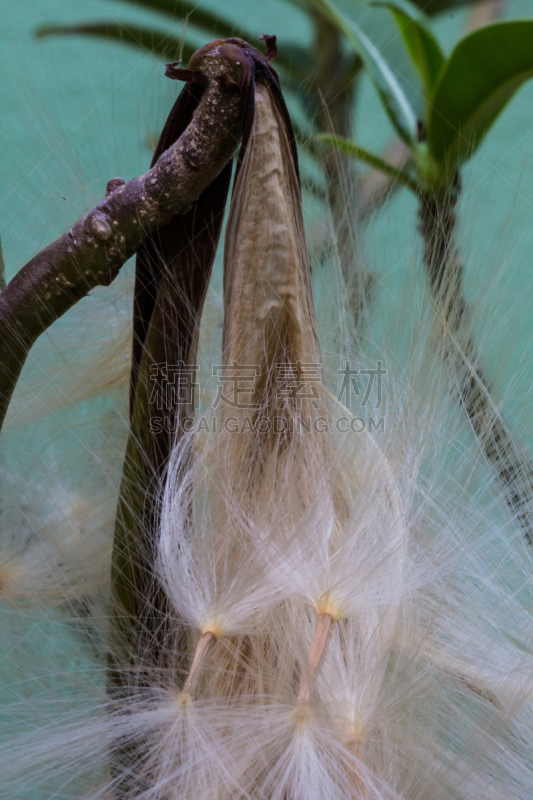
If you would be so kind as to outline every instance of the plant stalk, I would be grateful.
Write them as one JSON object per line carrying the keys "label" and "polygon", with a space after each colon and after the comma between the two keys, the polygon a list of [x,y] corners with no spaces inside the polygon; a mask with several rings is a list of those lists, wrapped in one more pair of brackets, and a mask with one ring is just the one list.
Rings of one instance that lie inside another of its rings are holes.
{"label": "plant stalk", "polygon": [[183,688],[183,692],[189,693],[193,692],[200,674],[202,668],[208,656],[217,640],[216,636],[209,631],[202,634],[196,648],[192,663],[190,668],[189,673]]}
{"label": "plant stalk", "polygon": [[[360,74],[363,68],[363,62],[357,54],[343,55],[342,34],[333,23],[314,9],[310,9],[315,29],[314,51],[317,67],[312,83],[312,116],[319,131],[343,136],[347,138],[352,138],[352,112]],[[348,156],[330,149],[325,156],[324,168],[327,184],[328,201],[335,233],[338,255],[344,281],[349,294],[349,302],[357,330],[363,325],[365,312],[374,281],[373,277],[365,268],[357,254],[357,228],[358,182],[356,169],[353,160]]]}
{"label": "plant stalk", "polygon": [[314,682],[320,671],[326,657],[329,643],[333,630],[334,621],[331,615],[326,613],[317,614],[315,630],[308,652],[308,662],[307,667],[302,673],[298,698],[298,705],[306,704],[309,702],[310,692]]}
{"label": "plant stalk", "polygon": [[457,175],[451,186],[439,191],[425,190],[420,193],[419,216],[424,245],[425,270],[442,333],[442,354],[452,376],[457,394],[476,437],[493,470],[505,501],[513,517],[522,530],[528,543],[533,546],[533,468],[530,462],[525,460],[520,448],[513,440],[494,401],[491,384],[482,366],[471,333],[471,310],[463,295],[463,267],[456,244],[456,212],[460,186]]}

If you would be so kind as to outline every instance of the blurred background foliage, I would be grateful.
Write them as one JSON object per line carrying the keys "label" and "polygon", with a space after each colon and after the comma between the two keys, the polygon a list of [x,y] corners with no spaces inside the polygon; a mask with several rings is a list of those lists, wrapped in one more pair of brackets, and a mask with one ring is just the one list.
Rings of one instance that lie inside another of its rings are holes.
{"label": "blurred background foliage", "polygon": [[[53,0],[45,8],[34,0],[28,0],[23,9],[5,2],[3,46],[7,71],[2,122],[7,152],[2,178],[3,191],[25,193],[44,171],[57,162],[58,175],[73,158],[72,172],[88,171],[91,180],[77,183],[84,198],[63,200],[67,188],[56,192],[56,204],[69,204],[79,212],[97,195],[89,190],[104,180],[104,164],[114,150],[116,168],[128,178],[143,168],[137,155],[135,168],[125,161],[142,138],[152,149],[176,87],[165,86],[156,63],[189,59],[191,52],[210,38],[238,35],[257,45],[260,32],[274,32],[278,35],[279,53],[276,62],[298,132],[305,186],[318,201],[327,198],[343,256],[345,278],[361,273],[355,294],[366,289],[368,276],[356,266],[359,230],[396,186],[379,172],[356,167],[348,157],[322,150],[317,154],[315,133],[327,131],[348,137],[382,155],[395,166],[405,167],[412,157],[402,140],[395,137],[368,84],[373,70],[364,69],[361,54],[322,0],[271,0],[267,2],[228,0],[224,5],[210,0],[197,4],[180,0],[73,0]],[[363,0],[335,0],[333,7],[349,28],[362,30],[390,66],[416,116],[423,116],[425,99],[420,80],[390,13]],[[415,0],[432,21],[435,34],[447,50],[465,31],[497,18],[528,16],[528,0]],[[16,229],[21,240],[41,246],[48,239],[42,225],[22,223],[22,214],[14,212],[15,221],[6,220],[1,230],[8,256]],[[57,208],[58,224],[50,232],[60,232],[62,215]],[[38,167],[28,161],[28,152],[37,155]],[[7,258],[8,272],[15,261]],[[43,147],[42,166],[37,154]],[[349,219],[345,212],[348,203],[351,208]],[[10,196],[11,208],[17,198]]]}
{"label": "blurred background foliage", "polygon": [[[370,112],[365,107],[367,88],[361,57],[320,0],[270,0],[266,3],[231,0],[223,5],[209,0],[197,4],[175,0],[53,1],[46,6],[29,0],[23,10],[5,3],[4,51],[9,72],[4,92],[13,94],[3,121],[8,137],[22,144],[19,130],[7,128],[10,109],[29,134],[38,119],[48,127],[71,128],[57,156],[67,158],[66,150],[78,153],[88,147],[81,135],[86,118],[91,141],[96,140],[90,123],[98,124],[99,110],[111,96],[115,112],[112,139],[126,145],[120,130],[128,115],[126,95],[137,93],[138,114],[131,120],[130,131],[144,122],[145,139],[153,146],[161,123],[154,120],[154,102],[173,91],[154,82],[150,90],[145,83],[156,59],[172,61],[182,58],[186,62],[193,50],[210,38],[238,35],[255,44],[261,31],[277,33],[280,51],[276,62],[299,135],[306,185],[319,198],[327,195],[338,226],[349,194],[356,216],[365,219],[391,186],[379,176],[355,175],[354,167],[343,157],[324,156],[316,164],[313,135],[320,130],[356,137],[362,145],[366,137],[385,146],[388,159],[403,166],[409,157],[405,147],[393,140],[373,97]],[[416,73],[388,10],[372,7],[364,0],[336,0],[334,6],[347,23],[359,26],[391,66],[417,116],[422,114],[424,99]],[[503,15],[523,15],[528,0],[492,0],[478,4],[463,0],[417,0],[416,4],[434,19],[437,33],[448,44],[464,29]],[[61,113],[78,119],[75,125],[62,126]],[[102,165],[110,141],[95,154]],[[22,106],[27,106],[31,119],[25,127]],[[57,39],[58,34],[79,34],[75,39]],[[85,100],[89,113],[75,113]],[[44,129],[41,135],[45,142],[55,137]],[[127,45],[120,54],[116,42]],[[38,86],[46,74],[47,87]],[[17,72],[15,81],[9,81],[9,74]],[[63,71],[61,91],[57,78]],[[95,95],[105,82],[98,101]],[[147,103],[143,92],[153,95]],[[45,59],[44,69],[35,66]],[[35,142],[27,149],[35,153]],[[107,126],[100,124],[102,135]]]}
{"label": "blurred background foliage", "polygon": [[[293,9],[300,13],[300,24],[287,27],[284,20],[278,35],[280,47],[276,62],[284,87],[290,98],[300,145],[312,157],[315,153],[313,134],[318,131],[327,131],[348,137],[352,134],[358,87],[364,68],[373,78],[376,58],[365,59],[360,47],[361,39],[353,36],[354,29],[367,36],[399,78],[415,114],[422,115],[424,100],[411,62],[383,9],[375,8],[365,0],[339,0],[331,6],[327,0],[286,0],[286,12]],[[228,3],[223,8],[177,0],[124,0],[124,5],[153,12],[149,25],[134,23],[118,16],[111,19],[91,19],[75,25],[49,24],[38,27],[37,36],[78,35],[118,41],[171,62],[181,59],[186,63],[201,41],[201,36],[212,38],[236,36],[257,44],[257,30],[253,29],[253,4],[247,6],[245,19]],[[307,186],[319,197],[327,194],[342,251],[353,248],[353,228],[380,203],[389,184],[380,184],[365,192],[358,186],[352,165],[342,156],[324,155],[322,159],[325,186],[314,177],[312,168],[307,163]],[[498,18],[505,8],[501,0],[491,0],[480,13],[479,3],[468,0],[419,0],[414,5],[430,16],[446,13],[452,17],[459,7],[478,6],[469,24],[473,26]],[[402,166],[409,157],[406,149],[397,142],[388,155]],[[352,204],[353,217],[349,222],[343,213],[348,199]],[[348,257],[343,270],[347,278],[355,264]],[[176,32],[176,23],[183,25],[181,30]]]}

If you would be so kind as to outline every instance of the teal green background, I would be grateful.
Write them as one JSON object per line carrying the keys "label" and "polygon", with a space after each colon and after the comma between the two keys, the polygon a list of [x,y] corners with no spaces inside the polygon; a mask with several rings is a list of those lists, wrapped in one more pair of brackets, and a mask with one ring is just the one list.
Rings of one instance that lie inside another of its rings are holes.
{"label": "teal green background", "polygon": [[[148,137],[159,132],[180,87],[164,78],[164,66],[148,52],[81,37],[36,39],[33,32],[41,24],[121,19],[165,28],[177,35],[185,35],[186,23],[178,18],[174,24],[123,3],[97,0],[26,0],[19,2],[1,0],[0,53],[2,68],[0,87],[0,230],[8,278],[13,275],[28,259],[70,226],[85,210],[102,198],[107,180],[118,175],[128,179],[147,170],[151,157]],[[460,217],[461,245],[464,258],[466,295],[476,311],[475,332],[483,359],[509,423],[519,439],[533,448],[532,402],[533,308],[533,91],[533,82],[519,91],[464,172]],[[95,693],[101,692],[102,663],[94,661],[90,645],[65,623],[60,611],[3,611],[0,689],[10,701],[39,694],[63,699],[64,672],[85,676],[94,668]],[[378,276],[378,292],[367,335],[377,341],[391,318],[404,319],[406,329],[420,316],[423,288],[415,200],[402,189],[372,221],[364,233],[362,248],[365,265]],[[103,413],[101,404],[84,404],[81,418],[66,412],[42,426],[6,431],[4,442],[10,463],[19,465],[21,473],[37,480],[50,448],[64,460],[75,483],[80,440],[86,450],[92,448],[91,420]],[[227,0],[223,6],[214,0],[201,3],[236,21],[245,20],[247,29],[277,34],[280,49],[285,41],[312,42],[312,32],[306,16],[281,0]],[[47,371],[47,351],[77,330],[78,320],[102,313],[92,339],[107,335],[113,314],[102,312],[107,290],[99,289],[65,316],[50,339],[47,334],[28,361],[22,380],[29,383],[40,370],[43,384],[54,379]],[[391,140],[391,130],[367,79],[363,77],[355,121],[357,142],[376,150]],[[355,13],[391,59],[399,49],[398,35],[383,11],[378,25],[356,8],[359,4],[345,0],[341,5],[347,14]],[[464,29],[466,11],[444,15],[435,22],[436,34],[448,51]],[[131,287],[124,281],[112,290],[116,313],[128,320]],[[309,238],[312,244],[323,221],[316,203],[304,196]],[[531,0],[509,0],[506,18],[533,16]],[[420,97],[413,71],[404,63],[401,76],[413,101]],[[72,359],[84,357],[81,339],[65,346]],[[115,480],[120,471],[120,449],[125,433],[124,424],[117,436]],[[119,420],[124,407],[111,401],[108,410],[111,419]],[[208,38],[196,32],[195,38],[199,46]],[[123,273],[131,278],[131,262]],[[291,99],[296,115],[301,112]]]}

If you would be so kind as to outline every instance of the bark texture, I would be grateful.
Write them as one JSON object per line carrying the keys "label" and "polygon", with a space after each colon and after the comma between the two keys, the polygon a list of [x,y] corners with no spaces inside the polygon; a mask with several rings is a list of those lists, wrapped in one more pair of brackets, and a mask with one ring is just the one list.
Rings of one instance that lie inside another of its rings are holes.
{"label": "bark texture", "polygon": [[176,214],[183,214],[225,167],[240,141],[241,127],[241,97],[233,82],[227,80],[228,64],[214,60],[208,67],[204,92],[188,126],[173,146],[166,151],[146,174],[126,182],[119,178],[109,181],[105,197],[72,226],[70,230],[31,259],[0,293],[0,426],[3,421],[13,391],[30,348],[49,326],[98,285],[108,285],[114,280],[123,264],[134,254],[148,234],[170,222]]}

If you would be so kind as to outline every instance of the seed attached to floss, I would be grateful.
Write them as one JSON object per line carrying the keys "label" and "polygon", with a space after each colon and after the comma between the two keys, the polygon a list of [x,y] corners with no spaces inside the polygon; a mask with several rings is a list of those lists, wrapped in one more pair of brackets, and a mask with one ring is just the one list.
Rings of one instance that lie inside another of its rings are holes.
{"label": "seed attached to floss", "polygon": [[311,689],[316,678],[320,671],[326,657],[329,643],[333,630],[334,620],[330,614],[319,614],[317,616],[314,635],[309,648],[307,669],[302,672],[299,692],[298,697],[298,705],[308,704]]}
{"label": "seed attached to floss", "polygon": [[213,647],[217,641],[217,637],[210,631],[201,634],[201,636],[196,649],[188,676],[183,688],[183,693],[187,693],[191,694],[194,690],[202,668],[206,661]]}

